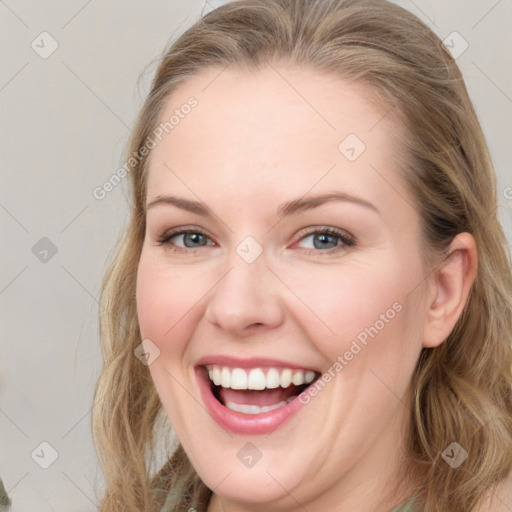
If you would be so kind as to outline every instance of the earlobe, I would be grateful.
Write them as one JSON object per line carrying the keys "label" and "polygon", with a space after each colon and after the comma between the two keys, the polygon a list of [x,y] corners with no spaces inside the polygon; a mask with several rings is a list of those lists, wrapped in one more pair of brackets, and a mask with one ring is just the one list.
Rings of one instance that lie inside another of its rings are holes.
{"label": "earlobe", "polygon": [[477,271],[478,257],[476,243],[473,236],[468,233],[461,233],[455,237],[450,245],[447,256],[434,270],[429,277],[431,293],[430,302],[427,306],[423,337],[423,346],[433,348],[442,344],[452,331],[461,315],[467,302]]}

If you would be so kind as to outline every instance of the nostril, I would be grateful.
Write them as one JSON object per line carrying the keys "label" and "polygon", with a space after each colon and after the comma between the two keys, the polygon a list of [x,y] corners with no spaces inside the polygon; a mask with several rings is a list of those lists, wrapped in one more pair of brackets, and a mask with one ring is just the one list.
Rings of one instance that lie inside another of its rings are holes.
{"label": "nostril", "polygon": [[246,326],[244,330],[247,331],[255,330],[261,328],[261,326],[263,326],[266,324],[259,322],[255,323],[252,323]]}

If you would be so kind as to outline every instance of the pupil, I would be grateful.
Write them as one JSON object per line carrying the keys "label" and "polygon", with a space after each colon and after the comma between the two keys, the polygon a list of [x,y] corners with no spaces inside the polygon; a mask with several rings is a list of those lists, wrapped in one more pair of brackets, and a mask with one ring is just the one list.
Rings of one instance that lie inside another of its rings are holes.
{"label": "pupil", "polygon": [[[315,248],[326,248],[326,244],[327,244],[331,243],[333,248],[337,245],[336,242],[335,236],[326,234],[317,234],[314,238],[314,244]],[[318,239],[321,243],[317,244],[316,242]]]}
{"label": "pupil", "polygon": [[192,246],[188,244],[187,245],[187,240],[191,242],[192,244],[199,243],[199,245],[203,245],[205,244],[200,242],[205,242],[205,240],[202,240],[203,236],[203,235],[196,233],[186,233],[184,236],[184,242],[185,246],[190,247]]}

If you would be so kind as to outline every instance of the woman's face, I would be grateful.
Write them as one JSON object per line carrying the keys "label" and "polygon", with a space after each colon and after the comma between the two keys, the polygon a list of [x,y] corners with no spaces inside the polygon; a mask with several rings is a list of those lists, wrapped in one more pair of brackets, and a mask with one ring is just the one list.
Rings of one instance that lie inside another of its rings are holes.
{"label": "woman's face", "polygon": [[422,260],[419,244],[419,220],[397,171],[399,149],[390,134],[400,129],[370,103],[364,87],[303,69],[269,67],[257,72],[211,69],[183,83],[169,101],[160,121],[174,120],[156,132],[149,169],[147,196],[147,228],[137,276],[137,304],[142,339],[152,356],[149,368],[158,394],[179,439],[201,478],[226,503],[273,505],[272,510],[300,505],[312,511],[342,501],[348,506],[362,490],[356,488],[362,481],[369,492],[398,467],[401,450],[401,429],[409,417],[410,380],[421,349],[426,300]]}

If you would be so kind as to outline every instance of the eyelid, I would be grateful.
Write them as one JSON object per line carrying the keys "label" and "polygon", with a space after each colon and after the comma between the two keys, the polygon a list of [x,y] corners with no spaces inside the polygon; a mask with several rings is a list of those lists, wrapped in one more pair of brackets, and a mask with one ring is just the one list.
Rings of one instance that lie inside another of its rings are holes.
{"label": "eyelid", "polygon": [[302,248],[303,253],[310,255],[316,255],[325,256],[346,251],[357,244],[357,238],[350,233],[342,229],[329,226],[315,226],[306,228],[305,228],[298,233],[296,241],[292,245],[292,247],[306,238],[312,235],[319,234],[329,234],[327,235],[338,237],[341,242],[333,248],[321,249]]}
{"label": "eyelid", "polygon": [[[174,252],[187,252],[185,253],[195,252],[204,247],[219,246],[206,231],[201,228],[194,226],[180,226],[169,230],[165,232],[157,238],[157,245],[168,246],[172,246]],[[306,254],[328,254],[345,250],[355,245],[357,240],[352,234],[342,229],[329,226],[310,226],[300,230],[296,236],[296,241],[292,242],[292,247],[309,236],[317,234],[329,234],[327,235],[338,237],[341,242],[334,247],[326,249],[307,249],[302,248]],[[170,239],[176,236],[188,234],[186,233],[198,233],[206,238],[213,243],[198,247],[182,247],[170,244]]]}
{"label": "eyelid", "polygon": [[[194,233],[201,234],[216,245],[218,245],[206,231],[201,228],[194,226],[182,226],[173,228],[166,231],[161,235],[157,236],[157,245],[172,245],[168,243],[170,239],[176,236],[185,234],[190,233]],[[177,250],[192,251],[198,248],[189,248],[176,246],[174,246]]]}
{"label": "eyelid", "polygon": [[340,228],[336,228],[331,226],[311,226],[303,229],[298,232],[297,237],[297,242],[308,236],[313,234],[322,233],[327,233],[331,235],[338,236],[341,238],[354,243],[356,242],[356,237],[351,234],[347,231]]}

